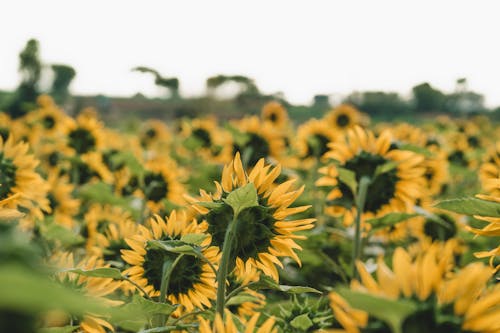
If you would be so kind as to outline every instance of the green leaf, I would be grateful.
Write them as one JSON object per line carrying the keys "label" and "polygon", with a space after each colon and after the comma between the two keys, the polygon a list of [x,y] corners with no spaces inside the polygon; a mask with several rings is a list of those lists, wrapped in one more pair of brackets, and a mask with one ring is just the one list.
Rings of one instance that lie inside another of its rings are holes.
{"label": "green leaf", "polygon": [[17,265],[2,265],[0,268],[0,308],[13,310],[26,313],[37,313],[57,309],[69,312],[74,315],[82,315],[88,312],[103,314],[108,312],[107,307],[102,303],[94,299],[75,291],[64,287],[50,280],[45,276],[21,266]]}
{"label": "green leaf", "polygon": [[118,165],[123,163],[124,164],[128,167],[132,174],[137,175],[141,175],[144,173],[144,169],[143,165],[139,162],[133,154],[132,152],[128,151],[120,151],[112,156],[111,159],[113,164]]}
{"label": "green leaf", "polygon": [[275,281],[271,278],[265,275],[261,275],[260,280],[257,282],[250,285],[249,284],[249,288],[254,290],[267,289],[275,290],[285,292],[290,294],[307,293],[315,293],[322,294],[322,292],[316,289],[310,287],[302,286],[296,286],[280,285]]}
{"label": "green leaf", "polygon": [[417,311],[417,306],[414,302],[407,300],[392,300],[357,291],[351,290],[345,287],[340,287],[335,290],[354,308],[366,311],[371,315],[384,321],[391,327],[392,332],[397,333],[402,333],[402,325],[405,319],[411,314]]}
{"label": "green leaf", "polygon": [[227,306],[239,305],[246,302],[252,302],[257,301],[260,299],[259,298],[253,295],[242,292],[242,293],[230,298],[226,305]]}
{"label": "green leaf", "polygon": [[40,229],[41,234],[46,240],[60,243],[64,247],[69,247],[84,244],[85,240],[82,236],[69,229],[66,228],[61,225],[54,223],[50,223],[48,224],[41,224]]}
{"label": "green leaf", "polygon": [[101,182],[96,183],[88,184],[81,186],[77,193],[78,197],[84,200],[104,204],[119,206],[132,212],[132,209],[130,203],[130,198],[126,198],[115,195],[113,192],[111,185]]}
{"label": "green leaf", "polygon": [[348,186],[352,193],[355,195],[357,191],[357,186],[358,186],[355,172],[345,168],[337,167],[338,175],[339,180]]}
{"label": "green leaf", "polygon": [[152,240],[147,242],[148,248],[162,249],[169,252],[180,254],[186,254],[195,256],[199,256],[200,253],[199,246],[193,244],[189,244],[185,242],[178,240],[170,240],[164,241],[156,240]]}
{"label": "green leaf", "polygon": [[230,206],[231,206],[234,212],[235,216],[238,216],[241,211],[247,208],[258,206],[258,197],[256,189],[253,183],[250,183],[233,191],[227,196],[227,198],[222,200]]}
{"label": "green leaf", "polygon": [[500,203],[484,200],[477,198],[471,197],[466,198],[462,198],[446,200],[439,202],[435,207],[446,210],[452,211],[460,214],[471,215],[476,215],[494,217],[500,217]]}
{"label": "green leaf", "polygon": [[201,245],[203,241],[207,238],[207,235],[205,234],[188,234],[181,236],[180,240],[186,243],[190,244]]}
{"label": "green leaf", "polygon": [[375,218],[366,220],[366,222],[372,226],[370,233],[372,233],[383,228],[389,227],[395,225],[408,219],[419,215],[412,212],[412,214],[408,213],[401,213],[395,212],[393,213],[389,213],[379,218]]}
{"label": "green leaf", "polygon": [[125,329],[133,331],[138,331],[142,329],[147,325],[148,325],[151,319],[154,315],[161,314],[168,316],[177,308],[177,305],[173,305],[166,303],[160,303],[148,300],[138,295],[134,295],[132,301],[120,307],[114,308],[111,319],[112,323]]}
{"label": "green leaf", "polygon": [[314,325],[314,324],[308,316],[308,314],[303,314],[294,318],[290,323],[292,327],[303,331],[307,331],[310,327]]}
{"label": "green leaf", "polygon": [[42,328],[38,330],[38,333],[71,333],[79,327],[77,326],[65,326],[63,327],[56,327],[46,328]]}
{"label": "green leaf", "polygon": [[423,155],[426,157],[432,157],[432,154],[428,149],[410,144],[402,144],[398,146],[399,151],[400,150],[404,150],[411,151],[415,153]]}
{"label": "green leaf", "polygon": [[388,172],[394,169],[398,166],[398,163],[394,161],[390,161],[378,166],[375,170],[374,174],[374,178],[375,178],[380,175]]}
{"label": "green leaf", "polygon": [[103,268],[98,268],[90,270],[74,269],[67,270],[67,271],[75,273],[86,276],[91,277],[110,278],[118,280],[123,280],[123,276],[121,274],[120,270],[119,270],[115,268],[109,268],[101,267]]}

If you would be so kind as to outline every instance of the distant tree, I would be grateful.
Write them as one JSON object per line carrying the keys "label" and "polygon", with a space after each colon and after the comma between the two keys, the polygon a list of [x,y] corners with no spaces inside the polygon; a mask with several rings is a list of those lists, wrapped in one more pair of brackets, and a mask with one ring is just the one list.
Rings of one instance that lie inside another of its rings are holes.
{"label": "distant tree", "polygon": [[229,76],[223,75],[215,75],[217,76],[209,77],[206,81],[207,95],[212,96],[218,88],[226,83],[233,82],[241,86],[241,90],[236,97],[237,99],[241,97],[256,96],[260,95],[260,92],[253,79],[240,75]]}
{"label": "distant tree", "polygon": [[51,67],[54,73],[54,79],[52,83],[51,92],[57,103],[64,103],[69,95],[69,85],[76,75],[76,72],[73,67],[67,65],[61,64],[53,64]]}
{"label": "distant tree", "polygon": [[176,99],[179,98],[179,86],[180,84],[178,78],[174,77],[168,78],[161,76],[159,72],[151,68],[140,66],[132,69],[134,71],[138,71],[144,73],[150,73],[154,75],[155,79],[155,84],[158,86],[163,87],[169,90],[170,94],[170,98]]}
{"label": "distant tree", "polygon": [[412,88],[415,104],[416,111],[422,112],[443,111],[445,101],[446,97],[442,92],[438,90],[433,88],[429,83],[422,83]]}
{"label": "distant tree", "polygon": [[398,93],[391,92],[369,91],[367,92],[355,92],[349,95],[343,102],[351,104],[362,111],[374,116],[391,116],[404,114],[410,112],[410,107],[409,103],[400,97]]}
{"label": "distant tree", "polygon": [[484,95],[468,90],[467,86],[467,82],[466,78],[459,78],[456,82],[455,92],[446,96],[445,104],[444,106],[446,111],[457,113],[467,114],[484,112],[486,109],[484,105]]}
{"label": "distant tree", "polygon": [[9,106],[7,107],[7,111],[12,117],[16,118],[21,116],[28,112],[29,110],[35,102],[39,92],[38,88],[38,84],[40,80],[42,65],[39,56],[39,45],[37,39],[30,39],[22,51],[19,56],[20,63],[19,64],[19,72],[21,76],[21,82],[16,90],[15,95]]}

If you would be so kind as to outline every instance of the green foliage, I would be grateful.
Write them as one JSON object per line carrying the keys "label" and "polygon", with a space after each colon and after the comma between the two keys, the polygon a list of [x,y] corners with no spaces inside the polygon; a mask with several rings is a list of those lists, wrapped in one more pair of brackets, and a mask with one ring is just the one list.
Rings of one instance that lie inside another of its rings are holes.
{"label": "green foliage", "polygon": [[73,67],[67,65],[61,64],[52,64],[51,68],[54,74],[54,79],[52,83],[51,92],[54,98],[57,103],[64,103],[67,98],[69,94],[69,86],[76,75],[76,72]]}
{"label": "green foliage", "polygon": [[487,216],[492,217],[500,217],[500,203],[492,201],[488,201],[472,197],[466,198],[452,199],[441,201],[435,207],[455,212],[460,214],[473,215]]}
{"label": "green foliage", "polygon": [[375,218],[364,221],[372,226],[370,232],[372,234],[377,231],[381,229],[394,226],[399,223],[413,217],[418,216],[418,214],[400,213],[395,212],[393,213],[389,213],[379,218]]}
{"label": "green foliage", "polygon": [[256,189],[253,183],[248,183],[248,184],[235,190],[228,194],[227,198],[223,199],[225,203],[232,207],[235,216],[237,217],[241,211],[247,208],[259,206],[258,197]]}

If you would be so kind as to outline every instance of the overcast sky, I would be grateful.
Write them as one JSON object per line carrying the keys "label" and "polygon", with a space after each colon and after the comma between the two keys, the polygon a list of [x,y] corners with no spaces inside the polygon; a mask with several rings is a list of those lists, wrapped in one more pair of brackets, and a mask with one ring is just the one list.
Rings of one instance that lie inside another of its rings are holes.
{"label": "overcast sky", "polygon": [[453,91],[456,78],[467,77],[471,89],[485,94],[487,106],[500,106],[500,18],[500,3],[493,1],[367,1],[337,1],[251,0],[182,1],[68,0],[7,0],[2,2],[0,13],[0,89],[14,89],[18,82],[18,54],[30,37],[40,40],[42,62],[69,64],[77,70],[77,76],[71,86],[73,92],[83,94],[131,95],[137,92],[152,96],[159,93],[150,76],[129,71],[132,67],[140,65],[153,67],[166,76],[177,76],[181,82],[181,93],[187,96],[201,95],[204,91],[206,77],[217,74],[241,74],[254,78],[264,94],[282,91],[289,100],[296,103],[309,103],[315,93],[344,95],[354,90],[391,90],[407,95],[415,84],[425,81],[447,92]]}

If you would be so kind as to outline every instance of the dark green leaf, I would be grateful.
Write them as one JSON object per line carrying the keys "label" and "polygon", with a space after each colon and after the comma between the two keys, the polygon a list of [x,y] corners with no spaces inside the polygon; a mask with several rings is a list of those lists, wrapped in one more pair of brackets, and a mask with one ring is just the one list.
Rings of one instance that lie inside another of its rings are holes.
{"label": "dark green leaf", "polygon": [[384,321],[389,325],[394,333],[402,333],[402,324],[406,318],[417,310],[417,306],[414,302],[407,300],[392,300],[357,291],[351,290],[345,287],[340,287],[335,290],[354,308],[366,311],[371,315]]}
{"label": "dark green leaf", "polygon": [[446,200],[440,202],[435,206],[438,208],[447,210],[455,212],[460,214],[471,215],[476,215],[494,217],[500,217],[500,203],[492,201],[488,201],[476,198],[470,197],[468,198],[462,198]]}
{"label": "dark green leaf", "polygon": [[115,268],[109,268],[101,267],[103,268],[98,268],[90,270],[75,269],[71,269],[67,271],[71,272],[86,276],[91,277],[110,278],[118,280],[122,280],[123,278],[121,274],[120,270],[119,270]]}
{"label": "dark green leaf", "polygon": [[356,178],[356,174],[352,171],[348,169],[337,167],[338,175],[339,180],[348,186],[351,191],[354,195],[357,193],[357,186],[358,186]]}

